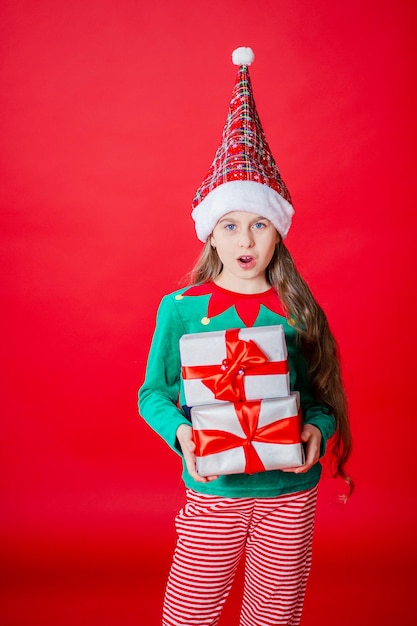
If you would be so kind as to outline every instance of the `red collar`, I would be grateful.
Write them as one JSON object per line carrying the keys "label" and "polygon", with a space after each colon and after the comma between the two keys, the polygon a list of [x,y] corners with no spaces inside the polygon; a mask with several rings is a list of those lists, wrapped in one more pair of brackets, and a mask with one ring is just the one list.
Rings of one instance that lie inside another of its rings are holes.
{"label": "red collar", "polygon": [[217,316],[233,306],[235,306],[237,314],[247,327],[252,327],[258,316],[261,305],[281,316],[286,317],[277,293],[272,286],[267,292],[255,294],[243,294],[229,291],[219,286],[212,282],[208,282],[192,286],[183,293],[182,296],[193,296],[210,295],[207,315],[209,318]]}

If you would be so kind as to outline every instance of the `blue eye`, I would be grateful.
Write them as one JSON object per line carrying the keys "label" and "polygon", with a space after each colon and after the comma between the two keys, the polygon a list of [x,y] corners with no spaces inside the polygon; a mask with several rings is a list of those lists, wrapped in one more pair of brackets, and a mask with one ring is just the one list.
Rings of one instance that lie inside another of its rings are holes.
{"label": "blue eye", "polygon": [[266,228],[266,224],[263,222],[257,222],[253,224],[253,228],[256,229],[261,229]]}
{"label": "blue eye", "polygon": [[236,229],[236,225],[231,223],[225,225],[225,230],[230,231],[232,231]]}

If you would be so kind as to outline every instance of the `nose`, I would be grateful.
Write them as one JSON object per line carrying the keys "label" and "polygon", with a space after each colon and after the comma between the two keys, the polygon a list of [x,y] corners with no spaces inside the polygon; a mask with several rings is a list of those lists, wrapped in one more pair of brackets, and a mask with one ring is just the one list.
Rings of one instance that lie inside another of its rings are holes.
{"label": "nose", "polygon": [[239,246],[242,248],[250,248],[252,247],[254,243],[253,235],[252,230],[248,229],[246,230],[242,230],[239,237]]}

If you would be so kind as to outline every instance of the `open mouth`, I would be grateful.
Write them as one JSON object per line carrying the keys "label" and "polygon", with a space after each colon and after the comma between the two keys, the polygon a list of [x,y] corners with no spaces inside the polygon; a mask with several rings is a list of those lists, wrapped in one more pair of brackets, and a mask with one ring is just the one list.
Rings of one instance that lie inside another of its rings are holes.
{"label": "open mouth", "polygon": [[251,256],[247,255],[243,255],[237,259],[239,264],[241,268],[249,269],[253,267],[255,263],[255,259]]}

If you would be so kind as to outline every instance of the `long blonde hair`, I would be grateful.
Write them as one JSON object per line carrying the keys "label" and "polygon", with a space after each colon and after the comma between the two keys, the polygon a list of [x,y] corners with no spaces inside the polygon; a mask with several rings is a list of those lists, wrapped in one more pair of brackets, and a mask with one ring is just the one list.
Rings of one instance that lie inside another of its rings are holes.
{"label": "long blonde hair", "polygon": [[[353,490],[353,483],[345,470],[346,463],[351,453],[352,443],[348,416],[346,396],[342,380],[340,362],[336,341],[329,327],[326,315],[315,299],[309,287],[298,271],[291,255],[282,241],[277,244],[266,272],[268,282],[276,289],[288,318],[294,321],[300,347],[307,361],[313,396],[330,410],[336,421],[336,430],[331,446],[333,461],[331,468],[334,476],[343,478],[349,486],[349,496]],[[222,264],[215,249],[207,241],[189,277],[191,284],[215,280],[222,270]]]}

